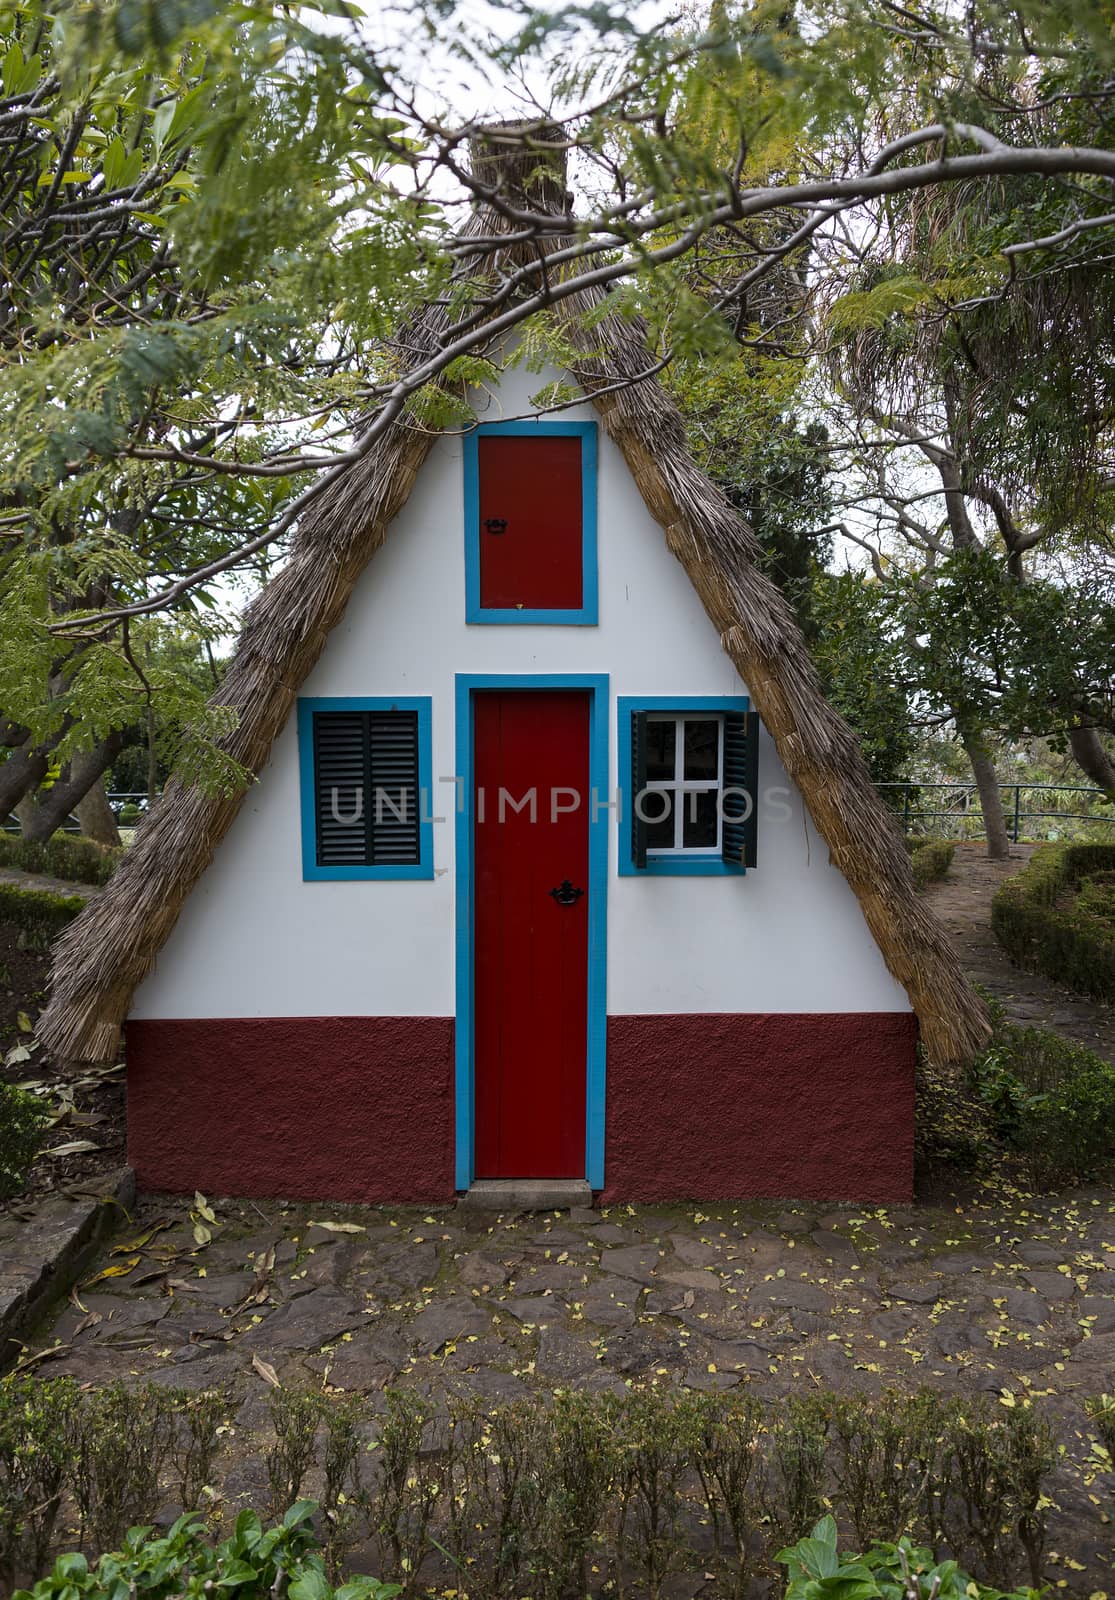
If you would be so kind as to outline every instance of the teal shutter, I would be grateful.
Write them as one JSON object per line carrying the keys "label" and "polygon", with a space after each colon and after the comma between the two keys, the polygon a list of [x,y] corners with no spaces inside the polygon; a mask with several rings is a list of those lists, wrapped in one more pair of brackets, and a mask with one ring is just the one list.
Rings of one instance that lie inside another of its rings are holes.
{"label": "teal shutter", "polygon": [[313,724],[316,854],[318,866],[382,866],[416,864],[420,862],[420,820],[418,718],[413,711],[355,712],[315,712]]}
{"label": "teal shutter", "polygon": [[631,864],[637,869],[645,869],[647,864],[647,826],[639,815],[636,802],[646,789],[647,753],[647,712],[633,712],[632,716],[631,737],[632,759],[631,784],[628,802],[630,809]]}
{"label": "teal shutter", "polygon": [[723,786],[725,790],[741,791],[750,798],[750,805],[738,791],[728,795],[723,804],[722,859],[726,865],[752,867],[757,865],[758,782],[758,755],[759,715],[754,712],[728,712],[725,717]]}

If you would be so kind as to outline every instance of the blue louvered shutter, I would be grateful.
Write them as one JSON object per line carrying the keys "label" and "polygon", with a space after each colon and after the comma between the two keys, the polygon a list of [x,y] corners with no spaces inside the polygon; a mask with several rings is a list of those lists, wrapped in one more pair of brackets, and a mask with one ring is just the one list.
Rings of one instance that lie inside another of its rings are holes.
{"label": "blue louvered shutter", "polygon": [[759,716],[754,712],[728,712],[725,717],[723,786],[725,790],[742,791],[751,798],[749,806],[738,793],[726,795],[723,805],[722,858],[726,865],[753,867],[757,865],[758,762]]}
{"label": "blue louvered shutter", "polygon": [[420,803],[418,769],[418,720],[415,711],[339,711],[315,713],[313,725],[316,856],[318,866],[363,866],[417,864],[420,859]]}
{"label": "blue louvered shutter", "polygon": [[420,807],[418,761],[418,720],[416,712],[385,711],[368,713],[368,739],[373,801],[371,824],[372,865],[396,865],[418,863],[420,858]]}
{"label": "blue louvered shutter", "polygon": [[631,788],[628,798],[631,813],[630,822],[631,853],[632,865],[637,869],[645,869],[647,865],[647,826],[640,816],[637,806],[638,797],[645,792],[647,777],[647,729],[648,717],[646,712],[633,712],[632,717],[631,735],[632,767],[630,778]]}

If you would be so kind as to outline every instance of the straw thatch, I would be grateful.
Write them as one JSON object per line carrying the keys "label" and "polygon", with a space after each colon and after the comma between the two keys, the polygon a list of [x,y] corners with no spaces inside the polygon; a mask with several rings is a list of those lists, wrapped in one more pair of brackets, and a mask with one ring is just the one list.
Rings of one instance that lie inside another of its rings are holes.
{"label": "straw thatch", "polygon": [[[638,327],[618,316],[603,318],[587,333],[578,316],[600,298],[582,295],[558,307],[567,340],[582,353],[573,370],[594,404],[605,430],[620,449],[648,508],[697,591],[837,866],[855,893],[888,967],[910,996],[928,1052],[939,1061],[963,1060],[981,1046],[988,1034],[984,1008],[967,983],[947,934],[915,891],[907,854],[876,791],[853,733],[825,700],[803,638],[780,591],[758,567],[755,537],[719,489],[697,469],[688,452],[682,418],[671,400],[654,381],[637,381],[649,363]],[[433,439],[428,434],[398,422],[310,510],[300,525],[290,561],[253,604],[219,698],[239,711],[239,728],[226,740],[230,753],[255,775],[261,772],[298,693],[394,516],[405,503]],[[215,797],[172,782],[108,886],[65,932],[56,946],[52,999],[39,1028],[46,1045],[65,1060],[104,1060],[113,1057],[134,990],[150,970],[182,907],[240,809],[244,794]],[[564,167],[547,153],[523,156],[521,128],[490,129],[473,162],[484,181],[565,214]],[[434,306],[415,322],[399,345],[403,363],[417,363],[446,330],[445,314]],[[486,239],[509,230],[498,215],[484,207],[468,230]],[[519,245],[478,257],[473,270],[484,275],[518,258]],[[537,151],[558,134],[539,129]]]}

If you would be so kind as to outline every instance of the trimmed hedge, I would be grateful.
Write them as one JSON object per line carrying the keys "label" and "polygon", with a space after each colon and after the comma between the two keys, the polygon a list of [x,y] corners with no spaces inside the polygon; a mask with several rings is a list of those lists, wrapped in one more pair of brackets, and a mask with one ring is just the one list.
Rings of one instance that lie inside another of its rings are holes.
{"label": "trimmed hedge", "polygon": [[947,874],[952,862],[955,849],[955,841],[943,839],[910,840],[911,863],[915,884],[918,889],[924,889],[929,883],[943,879]]}
{"label": "trimmed hedge", "polygon": [[123,854],[122,848],[101,845],[90,839],[57,834],[43,844],[29,841],[19,836],[0,832],[0,866],[57,877],[65,880],[101,885],[107,883]]}
{"label": "trimmed hedge", "polygon": [[995,1136],[1024,1159],[1031,1182],[1040,1188],[1090,1181],[1115,1152],[1115,1069],[1093,1051],[1048,1029],[1008,1023],[1000,1005],[990,1003],[994,1032],[990,1047],[969,1066],[969,1084],[988,1111]]}
{"label": "trimmed hedge", "polygon": [[1115,929],[1107,918],[1077,899],[1062,909],[1056,904],[1066,891],[1076,891],[1091,874],[1115,872],[1115,844],[1067,844],[1050,845],[1036,852],[1027,866],[999,888],[992,902],[991,919],[993,931],[1010,958],[1023,969],[1035,971],[1078,992],[1106,1001],[1115,1001]]}
{"label": "trimmed hedge", "polygon": [[0,924],[13,925],[29,935],[50,941],[81,911],[86,902],[82,896],[62,896],[40,891],[26,890],[0,883]]}

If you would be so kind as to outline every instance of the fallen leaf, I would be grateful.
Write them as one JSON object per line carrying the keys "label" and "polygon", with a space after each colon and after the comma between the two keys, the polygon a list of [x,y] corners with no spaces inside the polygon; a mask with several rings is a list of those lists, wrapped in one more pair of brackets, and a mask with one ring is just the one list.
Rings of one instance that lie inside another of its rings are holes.
{"label": "fallen leaf", "polygon": [[206,1221],[212,1223],[216,1223],[216,1217],[215,1213],[208,1203],[205,1197],[199,1192],[195,1191],[195,1208],[199,1215]]}
{"label": "fallen leaf", "polygon": [[17,1027],[21,1032],[29,1034],[33,1032],[33,1024],[28,1014],[22,1010],[17,1013]]}
{"label": "fallen leaf", "polygon": [[57,1357],[69,1352],[73,1348],[72,1344],[58,1344],[30,1354],[14,1366],[11,1370],[12,1376],[24,1371],[28,1370],[44,1361]]}
{"label": "fallen leaf", "polygon": [[86,1280],[82,1287],[87,1288],[100,1281],[115,1277],[128,1275],[140,1263],[140,1257],[136,1255],[126,1261],[106,1267],[92,1277]]}
{"label": "fallen leaf", "polygon": [[69,1297],[70,1303],[79,1311],[83,1314],[86,1314],[88,1309],[80,1300],[76,1286],[70,1288]]}
{"label": "fallen leaf", "polygon": [[127,1254],[140,1250],[149,1243],[156,1234],[171,1225],[169,1220],[159,1220],[150,1227],[142,1234],[131,1240],[113,1247],[110,1253],[114,1255]]}
{"label": "fallen leaf", "polygon": [[212,1237],[211,1230],[203,1223],[199,1222],[194,1224],[193,1233],[193,1238],[198,1245],[206,1245],[211,1241]]}
{"label": "fallen leaf", "polygon": [[44,1152],[45,1156],[52,1157],[95,1151],[100,1148],[95,1142],[88,1140],[76,1140],[54,1147]]}
{"label": "fallen leaf", "polygon": [[269,1385],[276,1387],[281,1387],[281,1383],[273,1366],[264,1360],[257,1354],[253,1354],[251,1366]]}
{"label": "fallen leaf", "polygon": [[366,1226],[348,1222],[316,1221],[311,1220],[309,1226],[316,1227],[331,1232],[350,1234],[359,1234],[367,1231]]}

